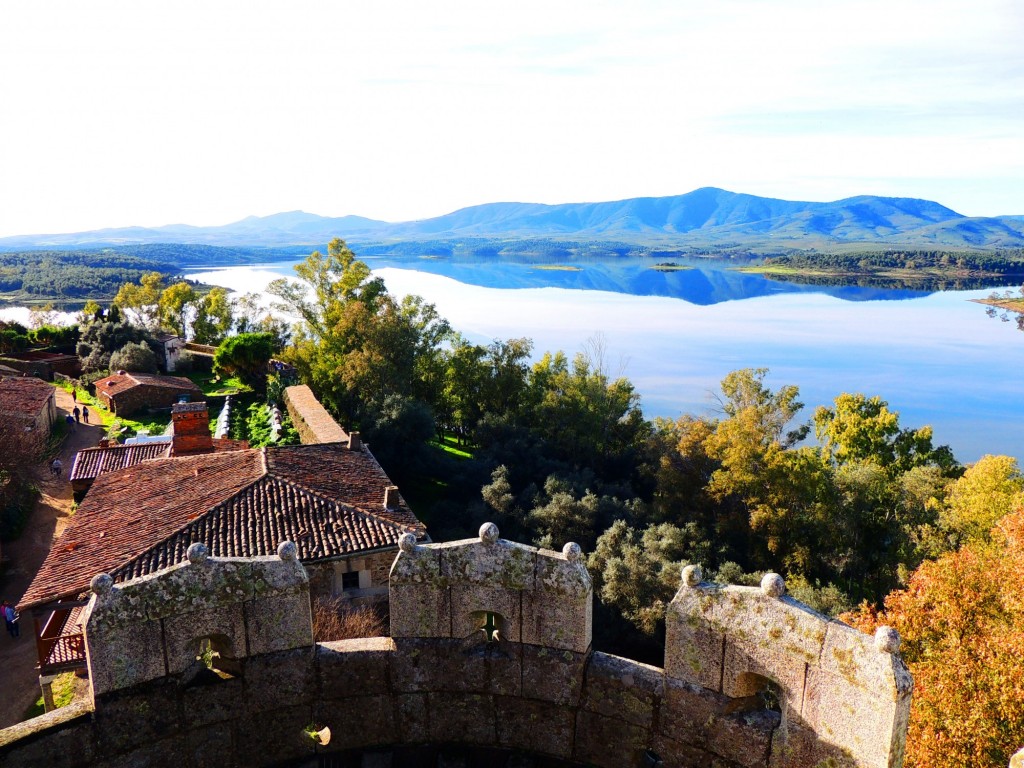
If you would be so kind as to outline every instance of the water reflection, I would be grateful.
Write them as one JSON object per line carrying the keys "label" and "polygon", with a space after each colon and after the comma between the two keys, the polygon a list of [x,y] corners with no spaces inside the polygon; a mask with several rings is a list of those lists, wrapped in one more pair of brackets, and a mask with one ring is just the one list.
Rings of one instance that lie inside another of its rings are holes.
{"label": "water reflection", "polygon": [[924,294],[947,291],[961,291],[976,290],[1004,286],[1008,279],[1004,277],[940,277],[926,276],[909,278],[871,275],[837,275],[833,276],[768,274],[764,276],[769,280],[802,285],[834,288],[841,286],[877,289],[885,291],[910,291]]}

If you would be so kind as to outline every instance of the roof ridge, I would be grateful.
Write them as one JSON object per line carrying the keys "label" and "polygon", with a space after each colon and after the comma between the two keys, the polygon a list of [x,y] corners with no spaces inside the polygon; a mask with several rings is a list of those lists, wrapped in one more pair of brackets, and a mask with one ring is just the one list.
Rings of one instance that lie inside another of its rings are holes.
{"label": "roof ridge", "polygon": [[376,514],[361,507],[345,503],[317,491],[303,484],[287,478],[283,478],[273,474],[268,473],[267,477],[271,478],[283,484],[299,489],[320,501],[338,508],[352,510],[376,521],[404,530],[411,530],[416,526],[409,526]]}

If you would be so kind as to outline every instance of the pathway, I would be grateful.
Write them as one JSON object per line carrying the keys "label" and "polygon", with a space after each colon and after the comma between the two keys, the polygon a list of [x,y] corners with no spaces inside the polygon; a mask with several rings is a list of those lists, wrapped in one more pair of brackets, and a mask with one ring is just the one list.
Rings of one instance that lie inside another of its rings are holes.
{"label": "pathway", "polygon": [[[56,539],[63,531],[72,513],[72,492],[68,478],[75,455],[80,448],[95,446],[105,433],[100,425],[87,425],[83,423],[67,436],[59,454],[65,469],[60,479],[52,478],[44,462],[35,468],[36,481],[41,493],[22,535],[15,541],[4,544],[3,553],[8,566],[0,575],[0,595],[16,605]],[[0,636],[0,728],[19,722],[24,713],[40,696],[36,666],[37,660],[32,616],[25,614],[21,619],[21,636],[14,641],[4,630]],[[59,418],[63,419],[74,407],[72,395],[57,387],[56,394]]]}

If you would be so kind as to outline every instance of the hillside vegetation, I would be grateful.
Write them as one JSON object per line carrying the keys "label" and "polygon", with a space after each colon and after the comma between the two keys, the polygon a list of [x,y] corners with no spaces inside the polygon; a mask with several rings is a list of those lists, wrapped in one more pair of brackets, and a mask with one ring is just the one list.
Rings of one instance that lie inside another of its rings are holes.
{"label": "hillside vegetation", "polygon": [[133,243],[181,243],[260,248],[300,245],[322,245],[338,234],[361,246],[393,244],[398,241],[454,241],[467,238],[578,240],[630,243],[671,248],[785,245],[820,248],[845,243],[874,243],[928,248],[943,247],[992,249],[1024,247],[1024,221],[1018,216],[966,217],[938,203],[926,200],[865,195],[829,202],[804,202],[761,197],[709,187],[674,196],[632,198],[618,201],[549,205],[537,203],[501,202],[468,207],[441,216],[409,222],[390,223],[357,216],[325,217],[299,211],[255,217],[216,227],[170,226],[151,228],[134,227],[55,235],[18,236],[0,239],[0,248],[71,247]]}

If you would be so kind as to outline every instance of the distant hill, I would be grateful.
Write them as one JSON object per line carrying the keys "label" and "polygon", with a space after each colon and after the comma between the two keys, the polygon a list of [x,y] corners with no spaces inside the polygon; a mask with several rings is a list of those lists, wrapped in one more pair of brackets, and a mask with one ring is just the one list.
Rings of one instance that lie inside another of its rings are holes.
{"label": "distant hill", "polygon": [[302,245],[319,246],[336,236],[361,244],[454,240],[460,238],[522,238],[629,243],[670,248],[762,247],[827,248],[851,245],[994,249],[1024,247],[1024,216],[969,218],[935,202],[920,199],[859,196],[831,202],[803,202],[753,196],[709,187],[678,196],[638,198],[609,202],[550,205],[531,203],[492,203],[461,209],[442,216],[416,221],[391,223],[355,216],[330,218],[298,211],[255,217],[216,227],[195,227],[182,224],[151,228],[134,227],[68,234],[16,236],[0,239],[0,249],[65,248],[153,243],[184,243],[210,246],[272,248]]}

